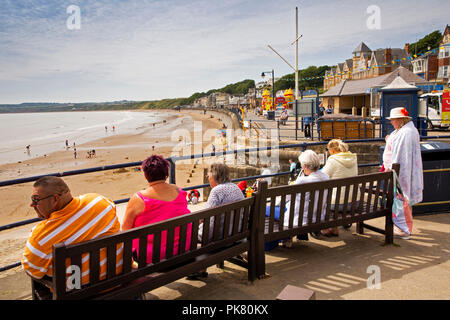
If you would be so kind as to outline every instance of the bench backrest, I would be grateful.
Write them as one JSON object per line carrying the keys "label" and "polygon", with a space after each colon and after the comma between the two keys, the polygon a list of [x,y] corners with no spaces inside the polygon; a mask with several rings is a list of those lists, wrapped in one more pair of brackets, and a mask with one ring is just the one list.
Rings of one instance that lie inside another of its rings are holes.
{"label": "bench backrest", "polygon": [[[350,220],[362,215],[384,216],[392,204],[392,172],[377,173],[361,175],[353,177],[314,182],[296,185],[267,188],[265,184],[261,186],[261,201],[266,203],[270,214],[265,220],[265,240],[273,240],[272,234],[289,230],[294,234],[300,231],[311,232],[318,223],[325,227],[337,225],[344,220]],[[277,203],[277,197],[279,200],[279,220],[274,213],[278,212]],[[332,201],[333,191],[336,195],[334,205]],[[344,194],[344,202],[340,203],[341,194]]]}
{"label": "bench backrest", "polygon": [[[121,284],[128,283],[147,275],[165,271],[176,267],[187,268],[181,274],[188,274],[199,270],[189,269],[190,263],[200,256],[214,252],[219,252],[228,248],[239,245],[241,253],[249,250],[250,227],[256,224],[254,211],[255,197],[254,197],[218,207],[199,211],[150,225],[136,228],[101,238],[67,246],[63,244],[57,244],[53,246],[53,299],[76,299],[89,298]],[[82,262],[82,256],[86,257],[87,252],[89,256],[89,283],[78,288],[67,290],[67,280],[71,281],[71,274],[67,274],[67,265],[78,266],[81,270]],[[132,243],[135,238],[139,240],[138,268],[132,268]],[[201,237],[201,243],[198,243],[198,236],[199,224],[203,221],[202,235],[209,235],[210,221],[215,216],[213,227],[213,238]],[[122,250],[123,247],[122,272],[116,275],[116,259],[117,249]],[[152,262],[147,265],[147,243],[150,235],[153,242]],[[107,273],[105,279],[99,274],[99,267],[100,263],[107,263]],[[166,235],[165,257],[161,259],[161,238]],[[107,260],[101,262],[99,251],[107,249]],[[179,235],[178,250],[173,247],[175,234]],[[223,223],[220,223],[220,216],[224,216]],[[186,243],[187,238],[191,243]],[[163,283],[157,286],[167,284]]]}

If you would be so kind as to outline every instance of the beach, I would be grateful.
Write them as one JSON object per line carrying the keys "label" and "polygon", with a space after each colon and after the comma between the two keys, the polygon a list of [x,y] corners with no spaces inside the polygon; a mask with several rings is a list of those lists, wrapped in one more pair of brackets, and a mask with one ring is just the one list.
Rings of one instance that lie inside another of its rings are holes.
{"label": "beach", "polygon": [[[194,132],[191,130],[194,122],[198,125],[201,121],[202,132],[223,127],[222,121],[218,117],[195,110],[181,112],[173,111],[168,111],[167,122],[151,126],[139,134],[122,134],[112,135],[77,146],[77,159],[74,159],[73,149],[70,149],[51,153],[45,156],[19,162],[0,165],[0,181],[87,168],[140,161],[153,154],[159,154],[167,157],[171,155],[173,150],[182,143],[178,138],[173,141],[172,137],[174,130],[170,124],[170,119],[178,119],[182,117],[180,121],[181,125],[176,128],[181,133],[191,132],[191,141],[194,141]],[[74,195],[95,192],[106,196],[113,200],[128,198],[135,192],[146,187],[147,183],[142,172],[130,166],[130,168],[103,171],[79,175],[64,177]],[[33,182],[4,187],[0,187],[0,200],[2,204],[2,211],[0,215],[0,225],[3,225],[37,217],[34,210],[29,206],[30,202],[29,197],[31,193]],[[176,179],[178,187],[185,187],[203,183],[203,169],[200,164],[192,173],[192,164],[177,163]],[[87,151],[94,147],[96,151],[96,157],[87,158]],[[209,142],[204,141],[203,147],[207,146]]]}

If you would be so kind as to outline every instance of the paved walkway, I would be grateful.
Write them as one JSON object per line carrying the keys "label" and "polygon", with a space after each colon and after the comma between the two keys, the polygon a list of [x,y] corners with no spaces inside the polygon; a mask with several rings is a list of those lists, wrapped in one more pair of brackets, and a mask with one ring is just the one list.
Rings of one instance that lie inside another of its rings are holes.
{"label": "paved walkway", "polygon": [[[384,237],[368,230],[365,235],[355,234],[355,225],[349,231],[341,229],[339,238],[311,239],[307,241],[295,241],[292,249],[279,247],[267,253],[266,257],[267,271],[271,277],[249,283],[244,269],[226,262],[224,270],[213,267],[208,268],[209,277],[201,281],[191,281],[184,278],[163,287],[147,293],[147,299],[222,300],[232,299],[243,300],[273,300],[284,287],[288,284],[315,290],[317,299],[449,299],[450,285],[450,213],[414,216],[414,233],[410,240],[396,239],[394,245],[383,246]],[[0,299],[30,299],[30,280],[19,267],[0,274]],[[380,270],[380,289],[369,289],[366,282],[370,277],[374,278],[374,270]],[[384,227],[384,222],[382,218],[368,222],[379,227]],[[199,204],[195,209],[201,209],[203,205]]]}

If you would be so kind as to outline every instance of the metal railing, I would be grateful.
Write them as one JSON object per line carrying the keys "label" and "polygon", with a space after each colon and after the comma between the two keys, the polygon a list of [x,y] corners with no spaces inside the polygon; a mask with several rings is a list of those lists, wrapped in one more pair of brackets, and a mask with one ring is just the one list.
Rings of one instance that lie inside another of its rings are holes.
{"label": "metal railing", "polygon": [[[166,159],[171,164],[169,178],[170,183],[176,184],[175,174],[176,172],[176,161],[191,160],[212,157],[219,157],[229,155],[245,154],[245,153],[265,151],[280,149],[299,148],[303,151],[312,146],[325,145],[329,142],[320,140],[319,142],[306,142],[298,144],[293,144],[259,147],[224,151],[209,153],[195,154],[183,156],[171,157]],[[142,161],[134,162],[88,168],[63,172],[53,173],[3,181],[0,181],[0,187],[13,185],[35,181],[44,176],[53,176],[62,177],[108,170],[131,167],[141,166]],[[272,177],[288,175],[292,172],[286,171],[267,175],[250,176],[233,179],[232,182],[238,182],[246,180],[255,180],[259,178]],[[38,218],[34,218],[0,226],[0,231],[6,230],[40,221],[42,220]],[[367,139],[345,140],[348,143],[366,143],[381,142],[385,139],[376,138],[374,139]],[[199,185],[181,188],[182,190],[187,191],[209,187],[208,183]],[[20,266],[20,261],[0,268],[0,272],[5,271]],[[448,139],[450,136],[421,137],[421,140],[436,139]],[[374,163],[359,164],[358,167],[368,167],[379,166],[380,162]],[[112,201],[116,204],[129,202],[129,198]]]}

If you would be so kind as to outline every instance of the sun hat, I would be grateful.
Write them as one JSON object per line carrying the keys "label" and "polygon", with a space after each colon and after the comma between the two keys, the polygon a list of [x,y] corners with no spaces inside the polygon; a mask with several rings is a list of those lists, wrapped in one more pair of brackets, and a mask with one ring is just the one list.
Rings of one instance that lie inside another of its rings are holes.
{"label": "sun hat", "polygon": [[392,119],[407,118],[411,119],[411,117],[409,115],[407,110],[403,107],[398,107],[390,110],[390,117],[387,117],[388,120]]}

